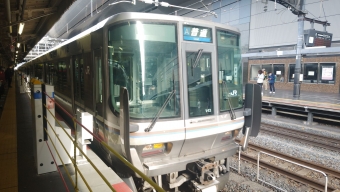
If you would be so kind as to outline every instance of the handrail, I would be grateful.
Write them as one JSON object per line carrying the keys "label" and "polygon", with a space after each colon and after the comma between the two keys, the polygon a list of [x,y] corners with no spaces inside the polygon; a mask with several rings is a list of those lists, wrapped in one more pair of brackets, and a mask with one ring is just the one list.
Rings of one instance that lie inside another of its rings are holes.
{"label": "handrail", "polygon": [[[76,187],[74,181],[73,181],[69,172],[65,165],[65,164],[56,148],[56,147],[50,136],[48,132],[47,133],[49,138],[59,158],[59,159],[62,163],[63,167],[65,170],[67,175],[70,180],[72,185],[73,185],[74,189]],[[60,143],[63,147],[66,152],[66,149],[62,143],[60,141],[59,137],[56,138],[58,138]],[[48,124],[50,124],[46,117],[43,117],[47,120]],[[71,159],[68,153],[67,154],[69,157]],[[46,132],[46,129],[45,130]]]}
{"label": "handrail", "polygon": [[[115,190],[109,182],[99,170],[93,163],[86,155],[79,146],[76,143],[74,144],[82,154],[92,166],[95,170],[100,176],[112,191],[116,191]],[[55,118],[59,125],[60,125],[59,121],[56,118],[46,106],[45,107],[53,117],[54,118]],[[72,141],[78,142],[70,136],[69,135],[64,129],[63,130],[69,138]],[[57,135],[55,132],[55,131],[52,127],[53,132]],[[82,178],[84,181],[85,182],[84,178]],[[58,139],[60,138],[58,137],[57,137]],[[76,162],[73,163],[76,164]],[[49,124],[51,127],[50,123]]]}
{"label": "handrail", "polygon": [[[46,144],[51,154],[52,158],[55,163],[55,165],[61,178],[62,178],[63,183],[67,191],[68,192],[70,192],[68,186],[67,186],[64,178],[63,175],[62,175],[57,163],[56,162],[54,155],[53,155],[49,145],[47,141],[45,141]],[[45,130],[47,133],[46,129]]]}
{"label": "handrail", "polygon": [[[42,92],[48,97],[57,105],[70,117],[74,120],[73,121],[82,127],[98,141],[107,149],[111,152],[121,161],[128,167],[135,172],[143,179],[146,181],[159,192],[165,192],[165,190],[163,189],[158,185],[150,178],[147,176],[132,164],[117,152],[109,146],[101,139],[92,133],[92,132],[79,122],[71,115],[64,109],[63,109],[61,105],[60,105],[51,97],[45,92]],[[52,113],[51,115],[56,119],[54,115]],[[64,132],[66,133],[65,129]],[[48,111],[51,113],[49,110]]]}
{"label": "handrail", "polygon": [[262,153],[267,155],[270,156],[286,161],[290,163],[295,164],[302,167],[307,168],[314,171],[318,172],[324,175],[325,177],[325,192],[327,192],[327,188],[328,180],[327,174],[326,174],[323,172],[319,170],[309,167],[305,165],[300,164],[283,158],[261,151],[258,152],[257,165],[257,180],[260,181],[264,182],[265,183],[274,187],[276,187],[267,182],[263,180],[259,179],[259,168],[260,160],[259,162],[260,156],[261,152]]}
{"label": "handrail", "polygon": [[[76,161],[71,157],[69,153],[68,153],[66,148],[62,142],[59,137],[56,137],[66,153],[69,158],[72,162],[74,164],[76,164]],[[76,167],[75,168],[76,170],[80,175],[88,189],[91,191],[90,187],[86,181],[85,177],[82,174],[80,170]],[[61,125],[59,121],[57,120],[58,125],[62,128],[66,135],[68,136],[68,133],[64,130],[65,128]],[[56,151],[57,151],[55,146],[53,142],[50,137],[49,133],[47,132],[48,135],[50,140],[54,147]],[[46,117],[43,117],[47,120],[47,124],[48,123],[51,128],[52,126],[49,121],[48,121]],[[54,129],[50,129],[55,133],[53,134],[57,135]],[[63,163],[63,165],[68,174],[69,174],[66,168]],[[76,184],[74,184],[74,186],[76,190],[77,192],[78,190],[76,188]],[[59,154],[58,155],[59,157],[62,162],[63,162],[61,158]],[[71,178],[71,180],[73,184],[73,180]]]}

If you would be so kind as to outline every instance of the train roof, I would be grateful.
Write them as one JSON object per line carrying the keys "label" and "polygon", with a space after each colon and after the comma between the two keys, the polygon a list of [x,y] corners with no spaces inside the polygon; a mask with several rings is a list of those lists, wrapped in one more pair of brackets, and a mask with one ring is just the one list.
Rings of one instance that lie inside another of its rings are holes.
{"label": "train roof", "polygon": [[76,35],[60,44],[53,48],[38,56],[26,63],[21,66],[23,66],[30,63],[36,59],[41,57],[53,51],[87,35],[97,30],[102,28],[107,25],[108,25],[122,21],[129,20],[144,20],[157,21],[155,20],[164,21],[169,21],[183,22],[184,24],[193,25],[206,26],[204,27],[210,26],[210,27],[214,26],[223,29],[228,30],[235,33],[240,34],[239,30],[237,28],[230,26],[214,22],[198,19],[180,16],[167,15],[163,14],[150,13],[130,12],[122,12],[124,13],[119,13],[111,16],[101,21],[97,21],[95,25],[83,31],[83,27],[79,27],[75,29],[71,32],[77,32],[77,35]]}

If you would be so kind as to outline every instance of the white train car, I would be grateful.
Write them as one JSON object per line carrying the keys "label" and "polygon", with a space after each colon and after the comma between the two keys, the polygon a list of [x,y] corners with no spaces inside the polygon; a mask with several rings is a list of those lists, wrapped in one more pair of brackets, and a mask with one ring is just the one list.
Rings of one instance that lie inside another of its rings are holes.
{"label": "white train car", "polygon": [[[257,99],[261,99],[257,86],[249,86],[248,106],[244,111],[241,58],[240,49],[240,34],[236,28],[220,24],[186,17],[141,13],[122,13],[109,17],[83,32],[80,28],[74,31],[77,35],[50,51],[24,65],[28,74],[54,86],[56,100],[72,113],[76,115],[76,110],[86,111],[94,115],[94,133],[102,139],[148,176],[158,178],[157,182],[169,190],[174,190],[187,184],[193,192],[208,188],[222,189],[228,178],[230,157],[235,154],[239,146],[234,139],[242,128],[246,135],[257,136],[261,112],[255,117],[251,115],[253,110],[261,108],[261,100],[257,101],[257,107],[252,107]],[[147,190],[148,186],[109,152],[103,148],[115,171],[122,177],[133,178],[139,190]],[[122,86],[128,93],[128,97],[121,97]],[[245,116],[249,117],[249,122],[245,124]],[[124,103],[129,107],[122,111]],[[251,129],[254,120],[256,125]],[[124,111],[129,113],[122,115]]]}

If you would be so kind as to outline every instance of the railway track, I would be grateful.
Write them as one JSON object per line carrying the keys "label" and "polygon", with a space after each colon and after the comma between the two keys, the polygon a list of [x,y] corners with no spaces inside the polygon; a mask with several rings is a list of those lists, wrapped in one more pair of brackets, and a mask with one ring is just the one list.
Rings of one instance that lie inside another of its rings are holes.
{"label": "railway track", "polygon": [[[261,170],[265,168],[273,172],[283,175],[299,184],[313,188],[320,191],[324,191],[325,187],[325,182],[326,180],[323,174],[283,160],[265,154],[261,154],[260,159],[260,164]],[[264,133],[281,137],[288,137],[288,138],[302,143],[320,147],[329,150],[340,152],[340,145],[338,140],[331,138],[307,132],[295,130],[263,123],[261,125],[261,133]],[[328,191],[332,191],[340,188],[340,172],[325,166],[303,160],[298,158],[283,154],[277,152],[254,144],[249,144],[247,151],[241,153],[241,159],[257,165],[258,154],[260,151],[274,155],[312,168],[324,172],[328,178]]]}
{"label": "railway track", "polygon": [[[294,181],[296,186],[303,185],[315,189],[319,191],[324,191],[325,187],[325,178],[322,174],[300,166],[265,154],[260,154],[260,172],[265,169],[285,176],[290,179]],[[247,151],[241,153],[241,160],[243,160],[257,165],[257,160],[259,151],[265,152],[288,160],[310,167],[314,169],[319,170],[327,174],[328,178],[328,183],[327,191],[333,191],[340,188],[340,172],[315,164],[308,162],[267,149],[257,145],[249,144]]]}
{"label": "railway track", "polygon": [[283,127],[271,125],[263,123],[261,125],[261,129],[260,129],[262,133],[268,133],[277,135],[282,136],[289,137],[289,138],[297,141],[302,142],[327,149],[333,151],[335,151],[340,152],[340,144],[339,140],[314,134],[313,133],[309,133],[297,130],[289,129]]}

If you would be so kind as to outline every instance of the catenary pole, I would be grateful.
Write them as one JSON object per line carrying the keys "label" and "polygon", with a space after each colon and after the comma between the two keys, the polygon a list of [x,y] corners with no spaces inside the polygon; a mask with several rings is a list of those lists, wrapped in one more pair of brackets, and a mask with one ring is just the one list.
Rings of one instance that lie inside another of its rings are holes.
{"label": "catenary pole", "polygon": [[299,0],[301,1],[299,7],[299,8],[301,11],[298,16],[298,36],[297,40],[296,57],[296,62],[294,74],[294,85],[293,96],[298,98],[300,95],[300,87],[301,85],[299,81],[300,76],[301,72],[301,50],[303,46],[304,40],[304,20],[305,14],[303,13],[304,7],[304,0]]}

